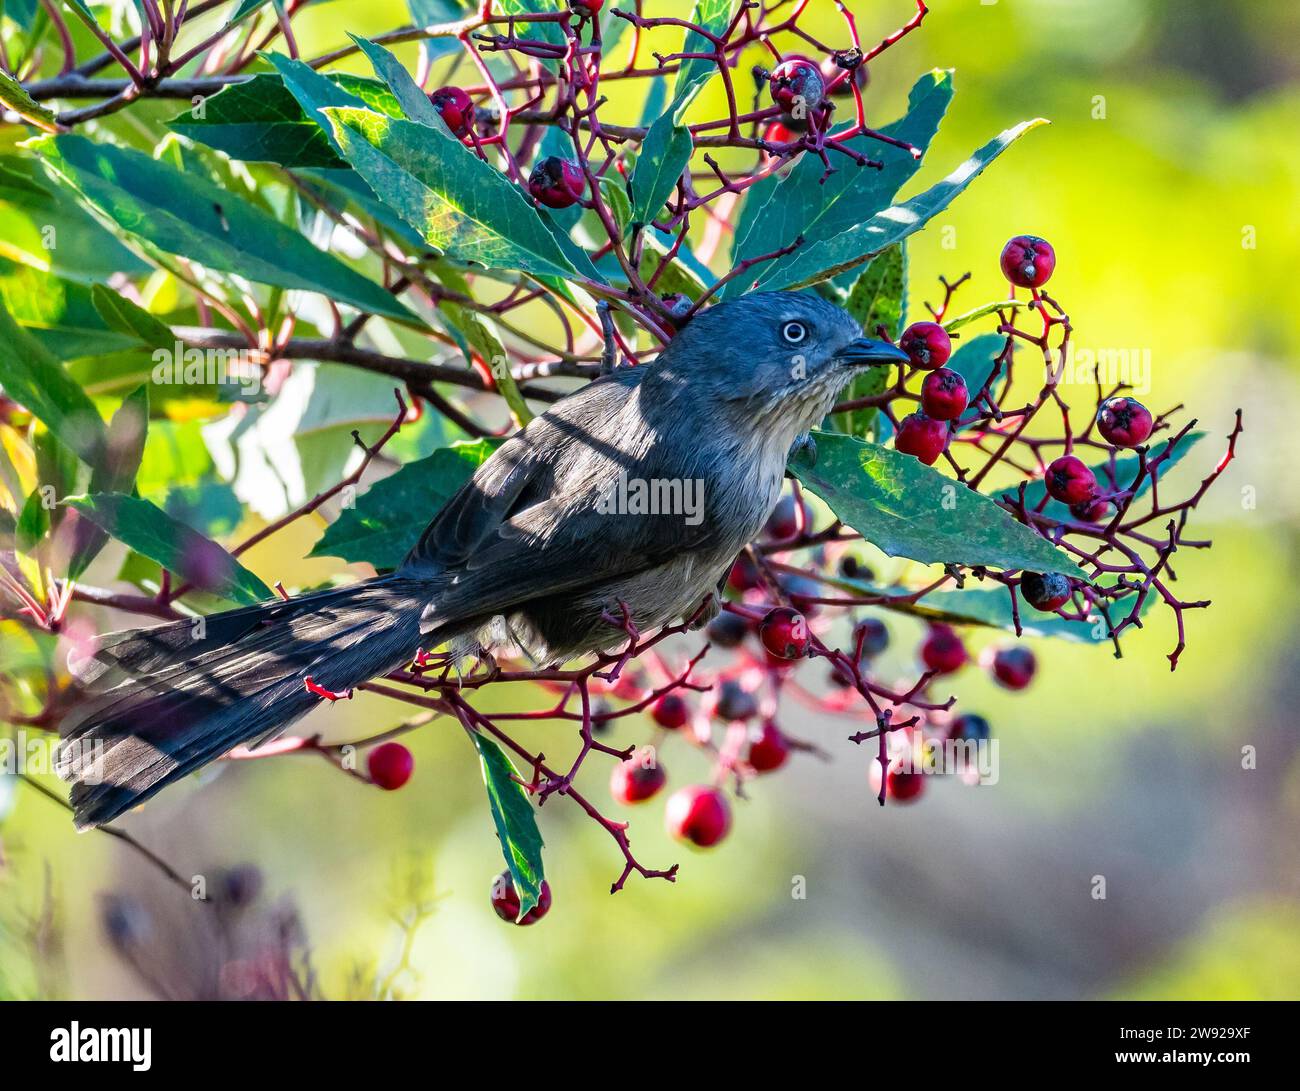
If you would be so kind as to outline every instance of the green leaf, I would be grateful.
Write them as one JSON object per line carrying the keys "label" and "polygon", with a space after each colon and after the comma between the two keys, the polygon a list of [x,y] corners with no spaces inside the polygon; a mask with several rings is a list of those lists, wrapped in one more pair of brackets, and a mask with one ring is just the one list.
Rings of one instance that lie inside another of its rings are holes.
{"label": "green leaf", "polygon": [[497,440],[482,439],[441,448],[425,458],[405,465],[394,474],[375,483],[350,509],[344,509],[312,549],[311,556],[335,556],[350,562],[367,562],[380,569],[395,568],[401,563],[435,514],[502,442]]}
{"label": "green leaf", "polygon": [[[243,161],[270,162],[289,168],[347,168],[347,164],[335,150],[328,136],[305,110],[280,74],[261,73],[243,82],[232,83],[200,105],[168,121],[171,130]],[[365,105],[392,116],[401,116],[401,108],[392,92],[377,80],[348,74],[319,75],[307,69],[337,100],[332,105]]]}
{"label": "green leaf", "polygon": [[96,310],[109,328],[151,348],[173,350],[178,341],[171,329],[153,315],[119,293],[112,291],[102,284],[92,286],[92,300]]}
{"label": "green leaf", "polygon": [[[906,296],[906,257],[904,245],[900,243],[887,249],[870,261],[856,281],[844,308],[859,322],[866,336],[877,337],[877,328],[883,326],[890,339],[896,340],[901,332]],[[841,401],[852,401],[881,394],[889,384],[894,373],[893,369],[885,367],[866,368],[852,380],[842,397]],[[868,407],[832,416],[832,425],[838,425],[834,430],[865,439],[871,434],[877,413],[877,407]]]}
{"label": "green leaf", "polygon": [[[421,28],[460,20],[468,13],[464,4],[457,0],[406,0],[415,25]],[[422,38],[420,42],[421,53],[426,64],[462,49],[460,41],[454,37]]]}
{"label": "green leaf", "polygon": [[380,197],[422,235],[426,242],[449,256],[491,268],[515,269],[537,275],[568,277],[578,275],[555,238],[519,190],[497,170],[474,155],[451,136],[419,124],[356,108],[328,107],[322,111],[332,126],[332,133],[348,160]]}
{"label": "green leaf", "polygon": [[[443,300],[439,305],[439,312],[461,335],[469,347],[488,367],[492,375],[494,384],[506,402],[516,426],[521,429],[533,418],[511,372],[508,355],[493,322],[484,314],[450,300]],[[470,288],[467,278],[457,269],[444,262],[438,267],[438,276],[445,286],[460,295],[470,296]],[[472,360],[466,359],[466,367],[472,366]]]}
{"label": "green leaf", "polygon": [[379,285],[362,276],[268,214],[204,178],[184,173],[137,150],[93,143],[82,136],[43,137],[29,145],[41,154],[51,175],[71,186],[88,207],[129,235],[161,251],[186,257],[214,270],[236,274],[256,282],[316,292],[359,309],[398,319],[414,321],[414,316]]}
{"label": "green leaf", "polygon": [[14,532],[14,544],[19,551],[31,555],[36,545],[43,539],[50,529],[50,512],[45,503],[42,488],[37,488],[30,494],[19,515]]}
{"label": "green leaf", "polygon": [[537,826],[533,807],[521,784],[515,779],[517,772],[505,752],[491,739],[479,732],[473,732],[472,737],[479,754],[493,822],[520,902],[519,917],[525,915],[537,904],[544,878],[542,851],[544,844]]}
{"label": "green leaf", "polygon": [[[550,13],[562,10],[568,6],[568,0],[494,0],[492,7],[493,15],[498,17],[505,16]],[[551,44],[563,46],[566,40],[564,32],[555,22],[518,24],[517,32],[522,36],[547,42]],[[552,71],[558,70],[559,63],[558,59],[546,58],[539,63]]]}
{"label": "green leaf", "polygon": [[951,333],[974,321],[1002,310],[1014,311],[1029,306],[1029,301],[1003,300],[985,304],[971,310],[953,318],[945,320],[942,324],[945,330]]}
{"label": "green leaf", "polygon": [[0,105],[7,106],[20,117],[34,126],[48,132],[57,131],[59,127],[54,112],[36,102],[18,82],[6,73],[0,70]]}
{"label": "green leaf", "polygon": [[1005,348],[1006,340],[1001,334],[984,334],[967,341],[959,342],[959,346],[945,367],[960,374],[965,381],[972,400],[989,379],[997,359]]}
{"label": "green leaf", "polygon": [[[267,3],[267,0],[240,0],[239,5],[230,17],[226,27],[232,27],[254,14]],[[276,0],[276,7],[280,7],[279,0]]]}
{"label": "green leaf", "polygon": [[[115,274],[134,276],[151,273],[152,268],[131,251],[82,206],[68,188],[51,182],[36,156],[22,159],[3,157],[6,170],[4,191],[0,193],[0,239],[4,240],[6,258],[22,265],[14,270],[29,276],[47,270],[52,275],[87,284],[106,281]],[[16,316],[25,320],[35,316],[23,312],[10,295],[9,303]],[[0,275],[0,294],[9,294],[3,282],[11,278]],[[7,184],[17,175],[32,184]],[[40,310],[49,312],[55,300],[46,300]]]}
{"label": "green leaf", "polygon": [[[1139,467],[1139,456],[1135,451],[1114,458],[1114,474],[1112,477],[1110,461],[1104,461],[1090,466],[1098,481],[1104,486],[1111,481],[1116,489],[1127,489],[1132,483]],[[1180,441],[1169,456],[1160,465],[1156,476],[1162,476],[1178,463],[1206,433],[1202,432],[1191,432]],[[1025,493],[1026,507],[1033,511],[1046,495],[1046,486],[1040,477],[1027,485]],[[1050,498],[1041,513],[1054,520],[1073,520],[1068,506]],[[1158,458],[1162,458],[1169,444],[1168,439],[1153,446],[1146,457],[1148,466]],[[1151,476],[1147,473],[1139,484],[1135,494],[1135,500],[1145,494],[1151,487]],[[993,495],[1006,495],[1015,498],[1015,490],[990,490]]]}
{"label": "green leaf", "polygon": [[676,106],[671,107],[651,125],[644,139],[629,183],[633,200],[631,223],[644,224],[650,223],[671,196],[683,172],[689,164],[694,145],[689,130],[675,122]]}
{"label": "green leaf", "polygon": [[[881,608],[933,621],[984,626],[1015,633],[1009,593],[1005,587],[975,588],[933,591],[914,602],[888,602],[880,604]],[[1059,638],[1081,643],[1104,643],[1110,639],[1104,617],[1099,612],[1082,621],[1064,619],[1054,614],[1044,614],[1027,607],[1022,600],[1020,608],[1021,635]],[[862,595],[902,596],[907,593],[905,588],[883,588],[861,581],[829,576],[826,581],[836,588]],[[1131,610],[1131,603],[1124,605],[1127,600],[1121,600],[1111,608],[1112,620],[1117,622]],[[1143,613],[1151,608],[1159,596],[1149,595],[1143,603]]]}
{"label": "green leaf", "polygon": [[[922,163],[908,151],[859,135],[846,142],[846,147],[884,164],[883,168],[861,167],[838,155],[836,172],[823,180],[825,166],[817,156],[803,155],[783,179],[775,174],[751,186],[738,227],[734,256],[737,261],[776,251],[802,236],[806,245],[828,239],[861,223],[891,204],[900,187],[914,175]],[[883,128],[883,134],[909,143],[925,152],[935,136],[953,96],[952,72],[936,69],[920,78],[910,91],[907,114]],[[754,274],[762,281],[795,255],[772,262],[771,268],[757,267]],[[727,289],[731,295],[743,289],[743,285]]]}
{"label": "green leaf", "polygon": [[[91,494],[129,494],[133,489],[140,468],[147,435],[149,412],[149,387],[140,386],[124,399],[108,426],[104,453],[92,472],[89,488]],[[107,541],[107,534],[92,522],[83,519],[77,525],[67,567],[67,578],[75,580],[83,573]]]}
{"label": "green leaf", "polygon": [[0,298],[0,385],[8,396],[31,412],[67,447],[89,465],[95,464],[103,448],[104,428],[102,419],[84,390],[70,377],[61,364],[24,329],[15,322],[4,302]]}
{"label": "green leaf", "polygon": [[803,485],[826,502],[836,516],[889,556],[903,556],[924,563],[952,563],[987,566],[1012,571],[1056,572],[1077,577],[1082,573],[1067,555],[989,499],[903,453],[855,438],[819,431],[815,435],[818,455],[815,467],[802,451],[790,466]]}
{"label": "green leaf", "polygon": [[[682,62],[678,75],[673,101],[667,110],[651,124],[642,142],[629,182],[633,205],[630,220],[633,225],[651,223],[670,197],[682,174],[688,167],[694,148],[692,136],[683,122],[684,115],[699,92],[717,70],[715,62],[704,58],[690,58]],[[731,0],[697,0],[691,22],[720,35],[726,28],[730,18]],[[712,51],[714,44],[693,29],[687,33],[682,52]]]}
{"label": "green leaf", "polygon": [[801,288],[837,275],[866,261],[887,247],[906,238],[923,228],[931,218],[946,208],[982,171],[1023,134],[1047,122],[1036,118],[1008,129],[979,149],[944,179],[902,204],[885,209],[859,224],[825,240],[802,246],[787,257],[779,260],[762,276],[761,285],[766,290]]}
{"label": "green leaf", "polygon": [[161,565],[187,582],[242,604],[251,605],[271,597],[273,593],[259,578],[245,568],[221,546],[176,520],[148,501],[121,494],[107,493],[70,498],[63,502],[113,537],[137,552]]}
{"label": "green leaf", "polygon": [[[696,57],[686,59],[681,63],[675,87],[674,98],[678,108],[678,115],[684,114],[685,108],[709,79],[718,72],[717,64],[710,59]],[[693,12],[689,21],[720,37],[726,31],[731,19],[732,0],[696,0]],[[696,31],[691,29],[685,36],[682,53],[711,52],[715,47],[714,43]]]}
{"label": "green leaf", "polygon": [[[669,261],[655,283],[655,291],[661,295],[680,293],[695,301],[707,290],[707,285],[697,271],[684,258],[683,250],[679,250],[675,259]],[[642,253],[638,271],[643,280],[649,280],[659,269],[669,250],[655,230],[648,230],[642,234]]]}
{"label": "green leaf", "polygon": [[348,34],[368,59],[377,75],[390,90],[400,107],[402,117],[451,134],[445,123],[429,98],[420,88],[401,63],[390,51],[358,35]]}

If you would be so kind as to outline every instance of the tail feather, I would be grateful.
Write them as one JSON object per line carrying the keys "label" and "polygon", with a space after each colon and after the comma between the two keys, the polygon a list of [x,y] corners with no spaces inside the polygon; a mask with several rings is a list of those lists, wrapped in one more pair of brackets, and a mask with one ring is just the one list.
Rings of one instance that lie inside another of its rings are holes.
{"label": "tail feather", "polygon": [[59,773],[73,782],[71,797],[78,829],[106,823],[196,769],[247,742],[269,738],[316,706],[322,699],[305,688],[306,677],[328,690],[343,691],[412,659],[421,646],[420,612],[431,596],[429,583],[390,576],[348,587],[146,630],[109,635],[85,662],[74,665],[89,694],[62,725]]}

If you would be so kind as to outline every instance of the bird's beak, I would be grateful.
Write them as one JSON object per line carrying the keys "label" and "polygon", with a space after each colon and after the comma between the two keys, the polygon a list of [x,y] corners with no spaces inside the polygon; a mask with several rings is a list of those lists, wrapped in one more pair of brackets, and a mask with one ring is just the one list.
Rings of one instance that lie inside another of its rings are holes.
{"label": "bird's beak", "polygon": [[855,366],[870,365],[884,365],[907,362],[910,358],[901,349],[887,342],[865,338],[857,338],[845,346],[834,355],[836,360]]}

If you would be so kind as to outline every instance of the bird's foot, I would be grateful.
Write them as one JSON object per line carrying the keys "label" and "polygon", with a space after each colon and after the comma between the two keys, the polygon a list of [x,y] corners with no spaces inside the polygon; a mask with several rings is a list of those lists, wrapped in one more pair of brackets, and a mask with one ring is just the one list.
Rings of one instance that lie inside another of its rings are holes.
{"label": "bird's foot", "polygon": [[343,691],[334,691],[319,685],[308,675],[304,680],[305,689],[309,692],[321,697],[333,703],[340,700],[351,699],[354,694],[354,690],[350,688]]}

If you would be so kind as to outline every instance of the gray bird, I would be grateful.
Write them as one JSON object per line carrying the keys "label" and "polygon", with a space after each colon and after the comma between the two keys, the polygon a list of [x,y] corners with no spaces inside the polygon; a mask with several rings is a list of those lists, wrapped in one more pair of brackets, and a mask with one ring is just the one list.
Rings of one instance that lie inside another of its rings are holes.
{"label": "gray bird", "polygon": [[[823,418],[858,367],[903,362],[907,356],[888,343],[866,339],[848,313],[813,294],[759,292],[702,310],[651,363],[617,370],[562,399],[502,445],[436,515],[398,570],[358,584],[150,629],[108,635],[77,671],[90,692],[62,725],[61,774],[71,781],[76,824],[81,829],[107,822],[176,780],[242,744],[266,741],[320,702],[304,681],[338,693],[409,663],[421,650],[447,645],[457,654],[515,647],[545,664],[622,646],[628,636],[609,619],[626,610],[641,633],[697,615],[741,551],[763,526],[779,497],[789,451]],[[640,488],[662,497],[694,497],[702,510],[641,510],[610,501]]]}

